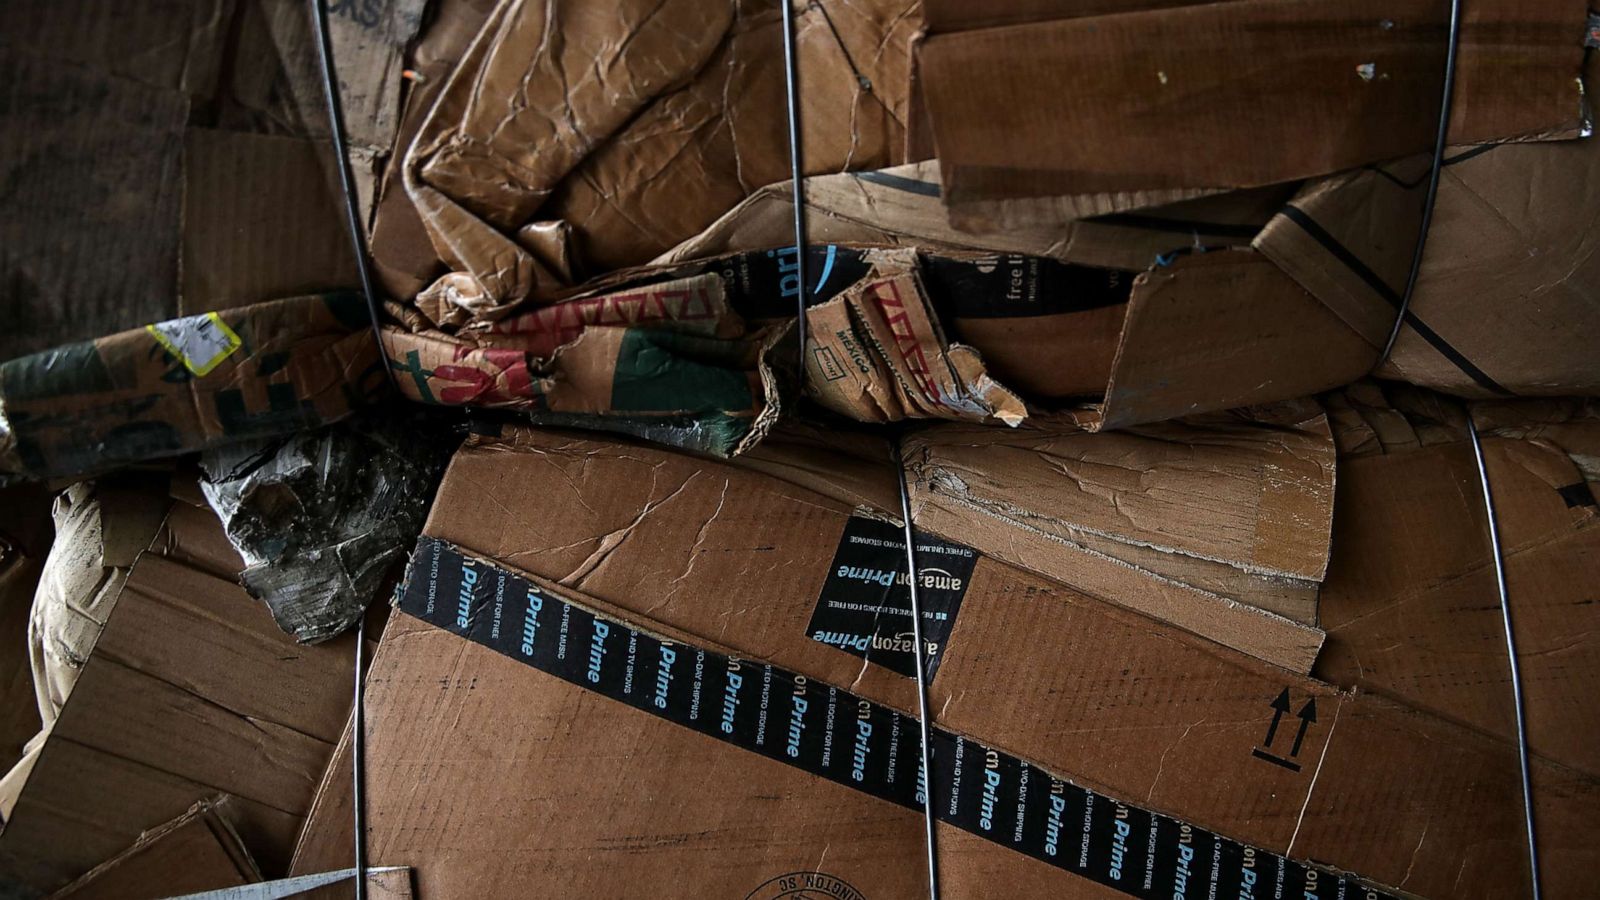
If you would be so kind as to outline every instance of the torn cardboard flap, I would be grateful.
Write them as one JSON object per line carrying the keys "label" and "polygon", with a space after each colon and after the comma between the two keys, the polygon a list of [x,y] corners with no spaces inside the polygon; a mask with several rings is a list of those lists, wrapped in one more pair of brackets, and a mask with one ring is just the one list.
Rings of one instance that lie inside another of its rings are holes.
{"label": "torn cardboard flap", "polygon": [[[752,191],[788,173],[782,127],[781,19],[775,8],[718,5],[709,11],[697,3],[625,4],[609,16],[592,16],[561,0],[504,1],[488,18],[406,153],[405,186],[442,261],[479,284],[471,316],[496,319],[518,300],[543,299],[570,283],[558,260],[580,257],[603,270],[638,264],[698,231]],[[797,33],[807,168],[814,173],[897,163],[903,87],[916,8],[902,0],[869,3],[824,3],[798,12]],[[570,221],[572,234],[545,227],[525,234],[525,225]]]}
{"label": "torn cardboard flap", "polygon": [[[740,896],[785,873],[821,871],[869,896],[901,896],[919,890],[915,866],[883,866],[883,858],[915,859],[923,841],[920,811],[851,787],[860,712],[850,697],[827,726],[829,687],[860,697],[885,713],[868,712],[867,777],[882,776],[885,742],[898,733],[903,761],[915,702],[912,680],[811,637],[807,628],[851,520],[850,505],[740,467],[646,448],[517,429],[510,443],[471,444],[455,457],[424,533],[460,546],[478,575],[462,610],[460,583],[442,563],[432,610],[424,609],[433,565],[418,565],[409,608],[437,625],[398,615],[368,677],[370,848],[374,864],[410,860],[422,894],[483,895],[555,884],[604,897],[658,879],[688,894]],[[930,692],[930,707],[953,741],[935,756],[937,797],[972,825],[938,825],[945,896],[990,896],[997,882],[1025,896],[1101,896],[1107,870],[1078,875],[1009,848],[1010,818],[986,838],[979,823],[988,748],[1029,763],[1029,796],[1051,797],[1051,776],[1095,792],[1061,812],[1056,858],[1072,869],[1087,807],[1131,823],[1122,863],[1145,872],[1149,809],[1268,851],[1336,867],[1418,895],[1514,896],[1526,882],[1515,745],[1375,696],[1339,691],[979,554]],[[1580,824],[1600,795],[1596,779],[1537,758],[1534,764],[1547,890],[1582,894],[1595,853]],[[686,727],[653,714],[661,656],[652,634],[673,640],[667,704],[699,702],[700,726]],[[805,676],[800,752],[808,767],[831,745],[830,775],[793,765],[787,753],[795,683],[787,672]],[[549,752],[495,759],[437,752],[464,734],[491,746],[531,742]],[[604,809],[605,815],[573,815],[563,841],[528,844],[553,809]],[[1018,768],[999,768],[998,809],[1019,801]],[[1114,828],[1091,832],[1090,858],[1110,867]],[[307,838],[345,827],[346,812],[329,802],[330,821],[313,820]],[[1045,812],[1023,822],[1024,841],[1046,842]],[[440,852],[473,837],[486,854]],[[531,653],[521,628],[537,595]],[[1288,712],[1274,728],[1275,703],[1287,691]],[[697,652],[733,654],[739,669]],[[597,611],[609,625],[603,634],[583,610]],[[1204,885],[1209,858],[1188,875]],[[1370,827],[1372,809],[1383,810],[1385,828]]]}
{"label": "torn cardboard flap", "polygon": [[[1447,41],[1445,7],[1432,3],[1247,0],[1096,15],[929,35],[917,48],[917,69],[950,205],[1003,198],[1253,186],[1324,174],[1427,149],[1434,140]],[[1450,133],[1454,142],[1575,136],[1585,129],[1580,67],[1586,10],[1581,0],[1494,0],[1465,11]]]}
{"label": "torn cardboard flap", "polygon": [[972,348],[946,342],[921,283],[916,252],[903,250],[868,254],[873,272],[834,299],[807,310],[806,392],[825,407],[859,421],[890,422],[911,418],[994,420],[1014,426],[1028,415],[1022,400],[988,376],[980,356]]}
{"label": "torn cardboard flap", "polygon": [[365,306],[355,294],[337,293],[272,301],[168,321],[0,363],[0,474],[27,477],[67,476],[217,446],[228,442],[284,434],[340,420],[387,389]]}
{"label": "torn cardboard flap", "polygon": [[931,531],[960,539],[985,553],[1292,670],[1309,672],[1323,638],[1317,628],[1317,588],[1327,564],[1333,515],[1334,449],[1326,418],[1312,403],[1295,403],[1095,434],[1055,417],[1040,417],[1013,433],[946,424],[910,435],[906,449],[915,520]]}
{"label": "torn cardboard flap", "polygon": [[1111,429],[1305,396],[1350,382],[1369,371],[1382,347],[1366,340],[1260,254],[1244,249],[1179,256],[1168,266],[1157,266],[1139,277],[1134,285],[1103,401],[1079,414],[1091,429]]}
{"label": "torn cardboard flap", "polygon": [[[1445,158],[1425,255],[1404,326],[1379,374],[1467,397],[1600,394],[1600,356],[1593,351],[1593,335],[1600,324],[1593,286],[1600,277],[1600,141],[1590,139],[1555,143],[1505,144],[1452,148]],[[1427,177],[1427,159],[1411,158],[1310,183],[1258,237],[1255,246],[1359,333],[1382,345],[1392,327],[1411,265],[1412,242],[1394,237],[1416,233]]]}

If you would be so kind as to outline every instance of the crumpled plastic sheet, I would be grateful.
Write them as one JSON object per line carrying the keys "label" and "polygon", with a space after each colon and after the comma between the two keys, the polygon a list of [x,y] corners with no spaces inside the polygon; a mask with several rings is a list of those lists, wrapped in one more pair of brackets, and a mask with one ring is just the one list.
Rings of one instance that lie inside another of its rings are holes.
{"label": "crumpled plastic sheet", "polygon": [[456,438],[448,428],[392,411],[380,411],[314,432],[214,449],[201,456],[203,494],[223,522],[227,536],[246,563],[239,580],[252,595],[266,603],[279,627],[304,643],[316,643],[335,636],[354,624],[380,589],[393,564],[415,542]]}

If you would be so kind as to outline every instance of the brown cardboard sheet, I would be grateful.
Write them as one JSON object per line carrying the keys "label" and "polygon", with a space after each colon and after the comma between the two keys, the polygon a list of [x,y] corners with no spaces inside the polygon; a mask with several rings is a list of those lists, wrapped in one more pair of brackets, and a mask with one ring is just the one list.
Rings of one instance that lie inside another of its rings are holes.
{"label": "brown cardboard sheet", "polygon": [[[493,319],[517,301],[544,297],[579,278],[574,259],[601,270],[639,264],[697,232],[748,194],[789,172],[782,113],[781,17],[775,4],[625,3],[601,17],[564,0],[505,0],[492,13],[454,71],[406,154],[405,185],[443,262],[478,282],[466,311]],[[810,174],[898,163],[910,37],[916,26],[916,5],[905,0],[875,0],[871,3],[826,2],[800,10],[797,25],[806,168]]]}
{"label": "brown cardboard sheet", "polygon": [[1038,417],[1014,432],[950,425],[919,431],[905,441],[915,520],[932,531],[953,535],[987,555],[1062,582],[1091,595],[1182,627],[1219,643],[1298,672],[1309,672],[1324,638],[1317,628],[1317,589],[1326,568],[1334,510],[1334,448],[1326,418],[1314,403],[1300,402],[1094,434],[1058,418]]}
{"label": "brown cardboard sheet", "polygon": [[0,837],[0,878],[39,892],[57,889],[132,844],[142,832],[178,816],[196,802],[222,792],[236,798],[236,831],[268,877],[284,871],[303,816],[348,714],[352,637],[313,647],[296,645],[275,626],[268,611],[233,582],[241,564],[209,509],[175,502],[162,532],[134,566],[95,649],[41,751]]}
{"label": "brown cardboard sheet", "polygon": [[259,882],[262,876],[229,819],[235,801],[226,794],[198,802],[180,817],[146,831],[131,846],[91,870],[51,896],[52,900],[157,900],[182,894],[222,889]]}
{"label": "brown cardboard sheet", "polygon": [[[0,8],[0,65],[7,91],[0,118],[0,176],[15,187],[0,198],[0,281],[7,286],[9,327],[0,338],[0,360],[161,320],[355,283],[348,241],[336,201],[339,188],[326,142],[325,105],[307,5],[296,0],[172,0],[160,3],[107,4],[90,0],[17,0]],[[364,2],[331,3],[330,31],[341,79],[347,129],[358,159],[390,151],[398,124],[401,51],[418,25],[424,1]],[[359,176],[358,192],[371,193]]]}
{"label": "brown cardboard sheet", "polygon": [[[1331,865],[1422,896],[1518,897],[1527,885],[1515,744],[1368,693],[1344,693],[983,556],[978,561],[930,695],[940,726],[981,739],[1114,799],[1128,800],[1267,849]],[[630,709],[402,614],[390,625],[368,679],[368,807],[372,861],[415,866],[421,897],[557,889],[588,895],[624,895],[644,882],[666,896],[746,896],[783,873],[823,872],[868,897],[909,896],[922,891],[920,815]],[[737,466],[547,432],[517,432],[461,450],[442,488],[426,531],[668,638],[768,662],[904,711],[916,707],[911,680],[807,637],[805,627],[852,506]],[[1596,855],[1584,831],[1600,790],[1593,776],[1539,758],[1534,763],[1546,890],[1551,897],[1581,897]],[[946,897],[991,896],[998,883],[1012,896],[1117,896],[1100,887],[965,833],[940,827],[941,873]],[[1252,751],[1287,742],[1267,736],[1276,697],[1287,689],[1297,710],[1316,700],[1294,770],[1264,761]],[[331,819],[311,821],[301,853],[343,826],[345,814],[330,802]]]}
{"label": "brown cardboard sheet", "polygon": [[224,311],[168,320],[0,363],[0,476],[50,477],[82,474],[149,459],[173,456],[236,440],[274,436],[340,420],[388,389],[365,305],[355,294],[341,292],[269,301]]}
{"label": "brown cardboard sheet", "polygon": [[[1333,555],[1323,593],[1321,614],[1329,639],[1316,673],[1330,682],[1380,694],[1510,740],[1517,734],[1505,639],[1478,473],[1460,405],[1368,383],[1336,395],[1342,445]],[[1482,440],[1501,536],[1532,751],[1585,773],[1600,774],[1600,753],[1592,740],[1600,720],[1588,698],[1600,687],[1600,611],[1596,610],[1594,587],[1600,580],[1600,519],[1595,490],[1600,481],[1600,413],[1591,401],[1533,400],[1475,404],[1472,415]]]}
{"label": "brown cardboard sheet", "polygon": [[[1157,257],[1182,249],[1245,246],[1291,195],[1294,186],[1274,186],[1207,197],[1147,210],[1139,215],[1119,215],[1015,228],[977,230],[953,228],[942,202],[939,163],[933,160],[872,171],[817,175],[804,179],[808,238],[809,242],[913,247],[938,250],[982,250],[1053,258],[1080,264],[1134,270],[1149,268]],[[695,235],[654,260],[657,265],[793,244],[792,184],[785,180],[760,189]]]}
{"label": "brown cardboard sheet", "polygon": [[[1329,173],[1430,148],[1436,132],[1446,45],[1446,6],[1421,0],[1393,3],[1334,0],[1247,0],[1127,11],[929,35],[918,47],[917,68],[950,205],[1009,198],[1229,188],[1260,185]],[[1450,135],[1454,142],[1575,136],[1583,126],[1582,62],[1585,9],[1581,0],[1490,0],[1465,10]]]}
{"label": "brown cardboard sheet", "polygon": [[184,135],[184,194],[181,274],[178,315],[192,315],[284,297],[330,290],[358,284],[340,196],[325,175],[331,152],[321,143],[297,137],[190,128]]}
{"label": "brown cardboard sheet", "polygon": [[[1451,148],[1445,159],[1426,252],[1408,314],[1389,358],[1375,374],[1469,397],[1600,394],[1600,354],[1594,351],[1600,322],[1600,140],[1589,140]],[[1412,158],[1312,181],[1258,236],[1254,245],[1357,332],[1379,343],[1387,338],[1406,283],[1427,177],[1427,159]]]}

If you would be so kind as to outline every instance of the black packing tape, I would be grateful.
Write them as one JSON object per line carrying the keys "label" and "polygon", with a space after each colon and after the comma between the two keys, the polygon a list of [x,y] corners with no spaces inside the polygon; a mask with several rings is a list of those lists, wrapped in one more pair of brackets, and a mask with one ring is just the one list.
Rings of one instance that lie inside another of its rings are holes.
{"label": "black packing tape", "polygon": [[[504,568],[466,554],[450,543],[423,535],[395,597],[399,610],[568,682],[714,738],[911,809],[921,810],[923,789],[918,719],[784,669],[660,638],[588,609]],[[1399,900],[1397,896],[1349,876],[1245,845],[1170,817],[1098,795],[1005,752],[936,727],[932,730],[936,819],[1134,897],[1185,900],[1194,898]]]}

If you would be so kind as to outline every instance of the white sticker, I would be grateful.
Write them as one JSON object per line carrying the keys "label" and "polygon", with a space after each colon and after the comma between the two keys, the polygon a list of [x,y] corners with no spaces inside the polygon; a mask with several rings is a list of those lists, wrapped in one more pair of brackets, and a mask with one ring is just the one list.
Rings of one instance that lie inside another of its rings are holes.
{"label": "white sticker", "polygon": [[204,376],[241,347],[242,341],[215,311],[201,315],[188,317],[145,326],[155,339],[197,376]]}

